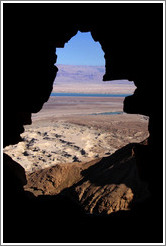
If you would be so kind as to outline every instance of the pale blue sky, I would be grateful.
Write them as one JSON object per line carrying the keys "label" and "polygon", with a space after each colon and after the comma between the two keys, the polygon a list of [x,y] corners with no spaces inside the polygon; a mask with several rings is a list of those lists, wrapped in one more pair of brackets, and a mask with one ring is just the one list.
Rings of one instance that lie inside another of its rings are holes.
{"label": "pale blue sky", "polygon": [[104,52],[102,50],[101,46],[99,42],[95,42],[92,37],[90,32],[82,33],[79,30],[78,33],[73,37],[66,43],[64,48],[58,48],[56,49],[57,59],[57,64],[76,65],[86,65],[101,66],[105,66]]}

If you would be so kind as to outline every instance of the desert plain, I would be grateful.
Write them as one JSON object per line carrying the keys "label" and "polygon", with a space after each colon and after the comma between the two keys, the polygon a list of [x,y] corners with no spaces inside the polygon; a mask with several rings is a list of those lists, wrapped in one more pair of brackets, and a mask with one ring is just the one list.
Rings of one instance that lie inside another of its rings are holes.
{"label": "desert plain", "polygon": [[82,163],[113,154],[115,151],[129,143],[137,143],[142,141],[148,137],[148,118],[142,115],[134,115],[123,113],[123,97],[58,97],[52,96],[47,103],[45,103],[42,110],[38,113],[32,115],[32,125],[25,126],[25,132],[21,135],[23,140],[17,144],[8,146],[4,149],[4,152],[12,157],[16,161],[25,168],[27,173],[42,169],[62,163]]}

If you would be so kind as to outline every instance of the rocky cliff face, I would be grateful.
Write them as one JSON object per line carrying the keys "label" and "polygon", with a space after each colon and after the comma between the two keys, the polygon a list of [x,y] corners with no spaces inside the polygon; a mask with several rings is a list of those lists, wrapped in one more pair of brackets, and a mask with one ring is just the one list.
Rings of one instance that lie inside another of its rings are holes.
{"label": "rocky cliff face", "polygon": [[56,166],[31,173],[27,177],[28,182],[24,189],[31,192],[36,196],[43,195],[56,195],[62,192],[63,196],[68,196],[81,205],[80,206],[89,214],[108,214],[122,210],[130,210],[130,206],[142,202],[150,196],[148,189],[147,183],[141,181],[136,166],[136,161],[133,148],[141,144],[130,144],[113,153],[111,156],[85,163],[63,164],[57,164]]}

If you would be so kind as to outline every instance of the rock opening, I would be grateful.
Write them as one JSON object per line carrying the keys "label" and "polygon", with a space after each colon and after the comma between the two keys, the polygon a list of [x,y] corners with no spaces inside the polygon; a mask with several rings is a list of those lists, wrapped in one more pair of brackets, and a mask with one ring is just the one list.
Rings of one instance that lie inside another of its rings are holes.
{"label": "rock opening", "polygon": [[[163,165],[162,161],[163,153],[162,143],[163,135],[163,97],[163,3],[63,3],[48,3],[44,4],[30,3],[3,3],[4,38],[3,42],[4,92],[4,147],[20,142],[20,134],[24,131],[23,126],[31,123],[31,113],[39,112],[48,99],[52,90],[54,79],[57,73],[57,68],[53,65],[56,61],[55,48],[62,47],[79,31],[84,32],[90,31],[94,40],[99,41],[105,56],[105,70],[104,81],[126,79],[134,82],[137,88],[132,95],[125,98],[124,103],[124,112],[131,114],[139,114],[149,117],[149,138],[142,143],[127,146],[113,156],[96,162],[89,162],[71,172],[71,165],[59,165],[54,169],[48,169],[43,172],[37,172],[29,177],[30,182],[38,180],[39,187],[32,185],[27,192],[23,187],[27,182],[24,169],[20,168],[18,163],[5,154],[4,159],[4,239],[4,243],[23,242],[27,243],[38,242],[47,243],[62,242],[61,232],[64,231],[63,241],[72,242],[99,242],[112,243],[123,242],[140,243],[144,242],[151,243],[163,243],[163,237],[163,203]],[[72,188],[67,189],[70,185],[65,178],[62,186],[59,185],[61,172],[76,178],[72,180]],[[148,186],[150,197],[146,193],[146,185],[139,186],[137,181],[141,178]],[[32,142],[28,143],[30,150],[33,145],[33,152],[37,151],[35,135]],[[131,191],[131,185],[134,191],[139,191],[134,199],[137,200],[137,205],[132,204],[133,193]],[[59,190],[64,190],[61,195],[55,196],[52,192],[55,187]],[[89,213],[103,214],[108,216],[93,216],[83,213],[82,208]],[[33,133],[40,135],[47,140],[48,135],[41,131]],[[70,200],[66,194],[71,195],[76,198],[76,203]],[[111,173],[112,165],[117,163],[113,176]],[[140,193],[145,199],[143,203],[139,203]],[[117,211],[120,207],[125,209],[132,208],[128,211]],[[139,178],[136,174],[134,164],[139,170]],[[33,190],[39,193],[37,198],[32,194]],[[80,154],[85,155],[87,150],[81,149]],[[28,157],[29,152],[24,152],[24,158]],[[125,175],[114,175],[121,173],[125,170]],[[42,180],[46,180],[47,188]],[[31,231],[27,236],[27,233],[31,226]],[[111,189],[113,196],[109,196]],[[61,21],[65,14],[65,20]],[[15,59],[11,64],[11,58]],[[130,188],[126,190],[127,184]],[[127,178],[128,173],[131,179]],[[154,221],[158,227],[154,226]],[[84,167],[88,168],[85,172]]]}

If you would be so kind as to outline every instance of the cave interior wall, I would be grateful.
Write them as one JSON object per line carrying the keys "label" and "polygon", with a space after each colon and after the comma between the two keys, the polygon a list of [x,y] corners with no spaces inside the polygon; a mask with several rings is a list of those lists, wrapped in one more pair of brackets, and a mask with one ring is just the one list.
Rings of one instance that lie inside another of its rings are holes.
{"label": "cave interior wall", "polygon": [[[162,165],[163,115],[163,3],[64,3],[27,3],[3,3],[3,116],[3,134],[4,146],[17,143],[21,140],[20,135],[24,130],[23,126],[27,124],[31,124],[31,114],[40,111],[43,105],[48,99],[51,93],[54,79],[58,70],[54,64],[56,61],[56,48],[63,47],[76,34],[79,29],[82,32],[91,32],[94,41],[99,41],[104,52],[105,56],[105,73],[103,76],[103,81],[119,79],[127,79],[135,83],[136,89],[133,95],[125,98],[124,103],[124,112],[132,114],[141,114],[149,116],[149,141],[147,145],[135,150],[136,158],[144,174],[148,173],[148,181],[151,186],[151,190],[153,195],[153,203],[150,211],[157,211],[155,219],[158,219],[158,226],[162,219],[162,187],[163,169]],[[9,157],[4,157],[4,186],[5,208],[4,213],[6,217],[5,224],[7,239],[13,234],[13,239],[18,234],[18,230],[15,226],[15,221],[18,220],[20,232],[21,230],[24,236],[23,225],[27,224],[24,217],[27,213],[32,217],[31,213],[34,209],[34,205],[26,204],[24,194],[23,186],[26,182],[23,170],[18,168],[19,173],[23,173],[20,180],[16,177],[11,165],[11,161]],[[152,223],[150,229],[156,230]],[[128,227],[125,226],[128,234]],[[37,203],[37,209],[40,209]],[[21,232],[19,237],[21,241]],[[144,218],[145,213],[141,218]],[[11,218],[14,218],[12,223]]]}
{"label": "cave interior wall", "polygon": [[4,81],[3,85],[4,101],[4,146],[15,143],[20,142],[20,135],[24,130],[22,125],[31,124],[31,114],[40,111],[43,105],[49,98],[52,88],[54,79],[58,70],[54,64],[56,61],[56,48],[63,47],[78,31],[85,32],[91,32],[94,41],[99,41],[104,52],[105,56],[105,73],[103,76],[103,81],[119,79],[127,79],[135,83],[136,89],[133,95],[125,98],[124,103],[124,112],[133,114],[141,114],[149,116],[149,143],[152,149],[156,151],[156,160],[158,163],[158,156],[162,157],[162,134],[163,68],[163,18],[162,3],[155,4],[141,3],[116,3],[94,3],[55,3],[42,4],[32,3],[27,4],[19,3],[4,3],[3,6],[4,25],[3,40],[4,49],[3,72]]}

